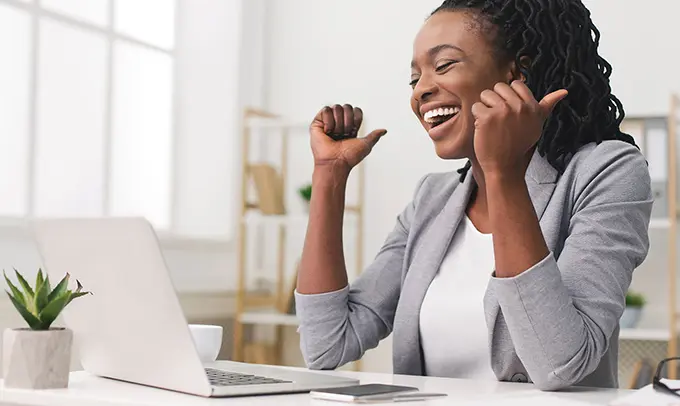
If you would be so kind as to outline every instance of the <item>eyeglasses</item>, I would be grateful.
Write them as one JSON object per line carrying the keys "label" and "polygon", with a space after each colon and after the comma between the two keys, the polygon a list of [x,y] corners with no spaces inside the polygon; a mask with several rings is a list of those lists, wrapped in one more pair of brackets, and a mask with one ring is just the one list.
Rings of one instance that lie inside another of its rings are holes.
{"label": "eyeglasses", "polygon": [[654,389],[671,395],[680,396],[680,388],[674,389],[669,387],[661,381],[661,374],[665,367],[672,361],[676,361],[680,360],[680,357],[673,357],[662,360],[658,365],[656,371],[654,375],[652,384]]}

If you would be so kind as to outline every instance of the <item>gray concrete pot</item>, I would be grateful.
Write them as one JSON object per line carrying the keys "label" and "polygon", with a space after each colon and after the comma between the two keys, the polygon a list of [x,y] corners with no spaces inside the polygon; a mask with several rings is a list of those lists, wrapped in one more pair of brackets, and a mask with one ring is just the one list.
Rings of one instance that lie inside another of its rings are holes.
{"label": "gray concrete pot", "polygon": [[637,325],[641,317],[643,308],[641,307],[626,306],[620,320],[620,328],[624,329],[627,328],[635,328]]}
{"label": "gray concrete pot", "polygon": [[37,389],[49,389],[64,388],[68,387],[73,336],[72,330],[55,328],[43,331],[35,331],[28,329],[5,329],[3,339],[3,375],[5,387],[12,388]]}

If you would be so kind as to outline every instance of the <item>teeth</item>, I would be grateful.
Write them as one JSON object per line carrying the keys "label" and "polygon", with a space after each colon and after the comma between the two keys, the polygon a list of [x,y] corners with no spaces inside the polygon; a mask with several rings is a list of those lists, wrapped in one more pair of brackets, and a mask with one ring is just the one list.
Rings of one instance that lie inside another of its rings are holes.
{"label": "teeth", "polygon": [[461,109],[457,107],[445,107],[443,108],[434,109],[429,111],[424,114],[424,120],[430,123],[434,121],[433,118],[439,116],[445,116],[457,114]]}

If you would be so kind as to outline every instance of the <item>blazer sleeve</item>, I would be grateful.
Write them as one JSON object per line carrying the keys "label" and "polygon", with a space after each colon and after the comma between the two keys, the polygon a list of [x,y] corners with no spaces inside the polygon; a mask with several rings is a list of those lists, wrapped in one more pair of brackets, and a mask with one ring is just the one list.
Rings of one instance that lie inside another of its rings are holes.
{"label": "blazer sleeve", "polygon": [[407,241],[420,193],[427,178],[425,175],[419,182],[412,200],[398,216],[395,227],[389,234],[374,260],[351,285],[338,291],[319,294],[305,295],[295,292],[296,312],[299,320],[300,346],[305,362],[310,369],[334,369],[347,363],[360,359],[367,350],[376,347],[380,341],[392,332],[394,316],[401,290],[401,275]]}
{"label": "blazer sleeve", "polygon": [[536,386],[544,390],[555,390],[576,384],[595,370],[609,347],[614,332],[625,307],[625,297],[634,269],[644,261],[649,249],[648,229],[652,205],[651,181],[645,159],[635,147],[629,145],[622,148],[620,143],[603,143],[595,148],[576,175],[576,196],[565,244],[557,260],[552,253],[530,269],[513,278],[492,278],[501,308],[518,356]]}

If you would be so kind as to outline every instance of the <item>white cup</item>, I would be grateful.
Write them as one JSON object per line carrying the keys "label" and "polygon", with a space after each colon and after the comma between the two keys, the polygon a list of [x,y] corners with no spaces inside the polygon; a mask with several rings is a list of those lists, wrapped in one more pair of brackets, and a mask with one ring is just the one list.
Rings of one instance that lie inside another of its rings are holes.
{"label": "white cup", "polygon": [[202,362],[206,363],[213,362],[217,359],[222,344],[223,330],[221,326],[212,325],[190,324],[189,328],[192,336],[199,356]]}

